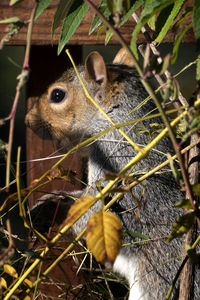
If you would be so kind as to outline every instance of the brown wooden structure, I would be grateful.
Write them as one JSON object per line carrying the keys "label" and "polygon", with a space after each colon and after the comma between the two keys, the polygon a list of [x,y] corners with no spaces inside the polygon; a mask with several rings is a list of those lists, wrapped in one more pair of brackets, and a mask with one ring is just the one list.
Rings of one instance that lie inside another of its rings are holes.
{"label": "brown wooden structure", "polygon": [[[55,31],[53,42],[51,39],[51,23],[57,7],[59,0],[53,0],[49,6],[44,12],[36,21],[34,24],[32,38],[32,45],[48,45],[53,43],[57,44],[59,38],[60,28]],[[31,10],[34,6],[35,0],[23,0],[11,7],[9,5],[9,0],[0,0],[0,20],[10,17],[17,16],[23,21],[28,22],[30,16]],[[105,36],[104,34],[97,38],[96,33],[89,36],[88,33],[90,27],[91,21],[93,18],[94,14],[90,9],[86,16],[82,22],[75,35],[70,40],[69,44],[73,45],[94,44],[104,44]],[[120,31],[126,41],[130,41],[132,31],[135,26],[135,21],[131,18],[125,25],[120,28]],[[24,45],[26,42],[26,29],[24,26],[17,35],[13,36],[9,44],[18,45]],[[194,42],[194,36],[191,28],[187,33],[183,39],[183,42]],[[0,24],[0,40],[8,31],[8,25],[4,24]],[[169,42],[173,40],[175,33],[172,29],[165,38],[164,42]],[[144,36],[140,32],[138,39],[138,43],[146,42]],[[194,1],[192,0],[188,0],[185,5],[192,6]],[[113,37],[109,43],[118,43],[115,37]],[[98,4],[101,2],[98,0],[94,0],[93,3]],[[184,21],[183,26],[186,24]],[[186,22],[188,23],[188,17]]]}

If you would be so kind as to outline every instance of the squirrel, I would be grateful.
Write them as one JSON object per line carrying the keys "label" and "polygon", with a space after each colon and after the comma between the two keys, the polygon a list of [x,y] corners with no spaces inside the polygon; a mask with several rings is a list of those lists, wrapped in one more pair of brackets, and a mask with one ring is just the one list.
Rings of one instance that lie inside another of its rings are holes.
{"label": "squirrel", "polygon": [[[113,270],[127,279],[130,289],[129,300],[164,299],[172,282],[178,271],[181,264],[181,253],[182,245],[181,238],[175,239],[168,244],[166,242],[173,225],[180,213],[180,209],[174,208],[175,203],[184,199],[184,196],[180,190],[172,174],[170,167],[166,167],[163,171],[157,172],[143,182],[136,185],[130,192],[126,193],[109,209],[120,218],[126,233],[122,242],[130,244],[122,248],[113,265]],[[41,126],[45,127],[53,138],[67,151],[84,140],[106,130],[105,134],[91,143],[88,147],[84,147],[79,149],[81,155],[88,158],[88,180],[87,184],[88,188],[80,192],[79,195],[95,195],[98,191],[96,184],[109,173],[118,174],[121,170],[137,153],[133,146],[125,139],[117,129],[107,130],[113,125],[87,97],[77,76],[75,71],[72,67],[64,73],[57,81],[50,85],[47,91],[26,115],[26,124],[36,132],[41,131]],[[140,104],[148,96],[135,69],[133,68],[132,61],[122,47],[111,64],[105,64],[104,60],[98,52],[93,52],[88,55],[83,66],[78,67],[79,73],[88,91],[95,101],[111,119],[116,124],[128,123],[133,120],[141,118],[156,110],[152,99],[141,106]],[[136,180],[142,174],[147,172],[164,161],[167,153],[172,153],[172,148],[169,138],[165,137],[149,152],[147,156],[132,168],[131,175]],[[120,128],[141,148],[149,143],[152,136],[138,132],[138,123],[130,124]],[[73,227],[77,235],[85,227],[92,212],[101,209],[101,204],[99,200]],[[142,125],[150,131],[152,122],[161,123],[161,119],[158,117],[154,119],[147,119],[142,121]],[[150,239],[140,242],[133,234],[138,232]],[[199,299],[199,291],[200,285],[196,284],[193,299]],[[178,284],[176,284],[173,294],[173,299],[178,299]]]}

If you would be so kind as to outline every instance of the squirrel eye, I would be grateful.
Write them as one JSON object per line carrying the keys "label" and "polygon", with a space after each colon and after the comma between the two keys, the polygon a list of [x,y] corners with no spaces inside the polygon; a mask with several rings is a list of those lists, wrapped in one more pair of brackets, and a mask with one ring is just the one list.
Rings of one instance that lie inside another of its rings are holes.
{"label": "squirrel eye", "polygon": [[49,100],[52,103],[59,103],[63,101],[63,98],[64,100],[67,94],[68,93],[64,90],[60,88],[56,88],[52,90],[50,95]]}

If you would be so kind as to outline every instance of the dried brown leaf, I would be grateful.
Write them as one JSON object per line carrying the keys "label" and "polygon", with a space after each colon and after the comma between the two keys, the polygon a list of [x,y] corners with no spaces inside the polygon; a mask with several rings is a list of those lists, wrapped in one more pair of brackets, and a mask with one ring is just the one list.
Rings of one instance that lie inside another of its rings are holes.
{"label": "dried brown leaf", "polygon": [[11,265],[5,264],[4,264],[3,268],[5,273],[6,273],[15,278],[18,278],[18,275],[16,271]]}
{"label": "dried brown leaf", "polygon": [[7,284],[6,280],[2,277],[0,279],[0,290],[3,288],[7,289]]}
{"label": "dried brown leaf", "polygon": [[88,196],[82,197],[75,202],[70,208],[66,219],[63,223],[63,225],[70,225],[70,226],[74,224],[95,202],[95,197],[87,195]]}
{"label": "dried brown leaf", "polygon": [[95,258],[98,262],[105,263],[109,262],[113,263],[120,250],[122,242],[122,225],[119,219],[113,213],[109,212],[102,211],[98,211],[93,214],[88,222],[87,226],[86,237],[87,246],[92,252]]}

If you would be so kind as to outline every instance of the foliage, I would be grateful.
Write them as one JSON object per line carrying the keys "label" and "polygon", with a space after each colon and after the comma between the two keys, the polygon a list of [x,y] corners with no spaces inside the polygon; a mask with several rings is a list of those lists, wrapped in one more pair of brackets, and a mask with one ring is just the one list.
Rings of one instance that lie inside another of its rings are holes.
{"label": "foliage", "polygon": [[[171,128],[178,124],[180,130],[180,119],[185,123],[179,136],[182,143],[189,140],[190,136],[200,128],[199,105],[199,99],[193,105],[184,107],[182,112],[169,123],[166,116],[172,112],[160,109],[159,114],[164,118],[164,124],[151,123],[151,130],[137,124],[136,130],[140,134],[145,134],[151,136],[151,141],[148,146],[129,162],[120,174],[111,175],[105,179],[110,181],[107,186],[97,195],[78,199],[71,207],[67,217],[63,223],[58,234],[50,240],[31,226],[26,213],[26,202],[32,193],[51,181],[56,180],[63,180],[74,181],[73,176],[66,176],[65,171],[56,169],[65,158],[73,151],[92,142],[103,133],[84,142],[71,150],[48,171],[26,188],[22,188],[19,167],[20,157],[19,153],[16,171],[16,192],[7,195],[3,204],[0,209],[3,217],[9,210],[18,204],[21,217],[24,222],[24,226],[34,233],[44,244],[44,250],[38,255],[37,251],[29,252],[26,256],[29,260],[35,259],[19,277],[19,272],[12,264],[12,260],[4,261],[1,267],[1,273],[0,282],[1,294],[5,295],[4,299],[8,299],[12,295],[24,295],[24,299],[28,299],[30,291],[37,290],[37,285],[62,259],[74,246],[82,235],[86,232],[88,248],[92,251],[97,261],[104,262],[113,262],[119,251],[121,244],[121,225],[116,216],[105,211],[112,204],[126,191],[119,188],[114,190],[113,184],[120,181],[128,180],[130,189],[136,185],[126,173],[131,171],[133,167],[137,162],[145,157],[152,148],[168,131],[173,143],[173,132]],[[141,76],[143,83],[156,103],[156,98],[145,80],[153,74],[162,75],[167,71],[170,63],[174,64],[177,58],[180,44],[185,34],[192,28],[198,44],[200,37],[200,6],[199,1],[195,0],[193,8],[187,5],[187,1],[179,0],[131,0],[127,1],[117,0],[113,1],[107,0],[102,0],[98,9],[94,8],[95,13],[88,34],[95,34],[99,35],[105,33],[105,43],[109,42],[114,35],[119,33],[122,26],[137,12],[138,16],[137,23],[132,33],[132,38],[130,42],[130,49],[138,71]],[[77,29],[91,6],[91,1],[60,0],[52,22],[52,39],[57,28],[61,25],[60,36],[58,47],[58,55],[62,51]],[[50,267],[45,270],[42,275],[38,272],[38,279],[32,284],[28,278],[41,262],[45,256],[61,237],[65,236],[68,229],[99,199],[102,199],[102,210],[92,215],[87,228],[63,252]],[[139,66],[137,45],[138,35],[144,26],[148,26],[151,33],[151,45],[160,44],[166,37],[167,33],[172,29],[175,33],[172,56],[168,55],[161,62],[157,61],[157,56],[151,57],[149,47],[147,47],[144,56],[143,68]],[[193,200],[187,199],[175,205],[185,209],[187,213],[179,217],[174,224],[171,234],[168,238],[168,242],[188,232],[196,220],[200,209]],[[182,187],[186,189],[186,184],[184,180],[184,166],[180,166],[180,171],[174,165],[174,161],[180,152],[176,143],[177,156],[171,157],[155,170],[151,170],[137,180],[143,181],[170,162],[172,172]],[[167,82],[168,88],[159,92],[165,103],[169,98],[176,101],[180,91],[175,79],[170,76]],[[25,25],[18,17],[0,20],[1,23],[13,24],[14,28],[4,42],[10,39],[18,30],[16,26],[20,28]],[[52,0],[39,0],[35,14],[34,21],[41,16],[44,11],[51,4]],[[188,255],[193,261],[197,262],[197,255],[195,251],[196,242],[191,246],[186,246]],[[118,194],[108,205],[104,207],[104,199],[111,191]],[[199,196],[199,184],[193,184],[190,188],[193,194]],[[198,55],[196,74],[196,79],[200,82],[200,60]],[[147,241],[148,237],[140,233],[132,233],[133,236]],[[11,234],[5,233],[6,239],[12,241]],[[6,148],[0,145],[4,157]],[[14,5],[18,0],[12,0],[9,5]],[[189,148],[184,148],[181,153],[187,152]],[[14,247],[6,245],[10,251]],[[113,232],[110,239],[109,231]],[[23,72],[18,79],[23,78]],[[174,108],[173,113],[178,113]],[[82,252],[88,254],[88,250]],[[116,250],[111,253],[110,249]],[[7,252],[4,246],[3,251]],[[133,141],[128,141],[133,145]],[[52,173],[53,169],[57,171]]]}
{"label": "foliage", "polygon": [[[132,39],[130,45],[131,49],[138,59],[137,44],[137,37],[143,25],[148,24],[152,31],[153,41],[160,44],[163,40],[168,32],[173,27],[177,35],[177,36],[174,40],[173,54],[171,59],[171,63],[175,63],[178,53],[180,43],[184,36],[190,28],[193,28],[197,42],[200,38],[200,27],[199,23],[200,17],[199,1],[196,0],[193,7],[186,6],[184,10],[180,13],[185,0],[166,0],[162,1],[158,0],[153,1],[149,0],[140,0],[124,1],[118,0],[114,1],[102,0],[99,7],[99,12],[113,24],[118,28],[125,24],[129,19],[139,8],[143,8],[132,34]],[[58,46],[58,53],[59,55],[69,41],[84,18],[89,8],[86,0],[85,3],[81,0],[77,1],[72,0],[66,1],[60,0],[59,4],[52,23],[52,38],[56,28],[62,23],[60,38]],[[95,15],[88,34],[91,34],[98,29],[98,35],[106,31],[105,41],[107,44],[113,35],[113,32],[103,24],[103,20],[96,13]],[[40,0],[37,9],[35,18],[37,19],[53,0]],[[192,14],[193,18],[190,20],[186,27],[182,25],[184,21],[188,19]],[[200,73],[198,63],[197,65],[197,76],[198,78]]]}

